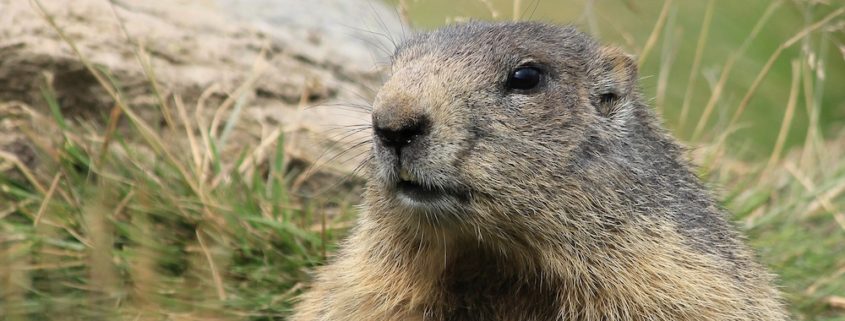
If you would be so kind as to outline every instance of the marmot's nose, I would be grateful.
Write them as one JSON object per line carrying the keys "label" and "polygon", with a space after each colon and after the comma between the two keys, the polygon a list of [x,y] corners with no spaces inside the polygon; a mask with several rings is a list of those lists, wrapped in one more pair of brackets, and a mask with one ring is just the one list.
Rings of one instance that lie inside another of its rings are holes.
{"label": "marmot's nose", "polygon": [[428,118],[424,117],[417,117],[419,118],[409,119],[397,124],[391,124],[386,121],[379,122],[377,117],[373,119],[373,127],[375,135],[384,146],[396,149],[400,149],[427,134],[430,124]]}

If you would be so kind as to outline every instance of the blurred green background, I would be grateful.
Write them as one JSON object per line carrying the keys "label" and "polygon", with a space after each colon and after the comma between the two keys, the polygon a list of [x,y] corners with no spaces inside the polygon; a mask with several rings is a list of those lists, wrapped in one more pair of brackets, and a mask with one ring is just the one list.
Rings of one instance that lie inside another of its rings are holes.
{"label": "blurred green background", "polygon": [[[704,128],[725,128],[747,91],[777,48],[800,31],[845,4],[840,1],[819,1],[715,0],[708,36],[702,52],[699,70],[694,76],[687,120],[681,121],[681,109],[690,84],[689,77],[706,12],[709,2],[703,1],[670,1],[659,37],[640,68],[641,86],[646,95],[664,116],[667,125],[681,138],[692,141],[695,128],[730,56],[737,53],[758,23],[761,29],[757,37],[748,43],[747,50],[737,58],[726,82],[722,94]],[[631,54],[642,55],[642,50],[660,17],[665,1],[601,0],[542,1],[480,0],[391,0],[393,4],[404,6],[413,25],[427,30],[451,22],[469,20],[513,20],[515,6],[520,20],[535,20],[575,25],[599,38],[602,43],[621,47]],[[818,109],[819,130],[829,137],[840,130],[845,119],[845,61],[842,50],[845,36],[841,27],[837,30],[824,30],[812,34],[782,52],[768,72],[737,123],[739,131],[727,140],[737,156],[752,157],[768,156],[775,144],[788,101],[792,59],[804,59],[818,64],[810,72],[812,77],[822,78],[813,89],[814,103]],[[784,149],[797,146],[804,142],[810,120],[809,110],[801,93]],[[664,95],[658,95],[659,81],[665,81]],[[768,9],[770,13],[767,21],[761,22]],[[723,132],[717,129],[708,134]]]}

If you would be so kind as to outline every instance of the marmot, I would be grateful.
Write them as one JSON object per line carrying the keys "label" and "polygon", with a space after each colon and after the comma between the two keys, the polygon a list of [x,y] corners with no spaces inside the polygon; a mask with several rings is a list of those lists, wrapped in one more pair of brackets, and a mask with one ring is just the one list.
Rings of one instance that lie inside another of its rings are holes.
{"label": "marmot", "polygon": [[373,139],[365,199],[359,221],[333,261],[318,271],[313,285],[295,309],[293,321],[391,321],[704,320],[787,320],[787,316],[771,274],[758,263],[720,207],[689,167],[678,144],[667,134],[638,91],[636,63],[619,49],[605,47],[573,28],[533,22],[505,23],[470,22],[418,35],[398,47],[392,58],[391,75],[375,97],[372,112]]}

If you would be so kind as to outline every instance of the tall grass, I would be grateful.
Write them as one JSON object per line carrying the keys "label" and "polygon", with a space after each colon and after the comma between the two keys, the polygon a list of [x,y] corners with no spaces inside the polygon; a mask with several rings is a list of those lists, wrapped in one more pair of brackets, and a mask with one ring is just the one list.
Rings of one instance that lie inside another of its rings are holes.
{"label": "tall grass", "polygon": [[[346,219],[347,207],[341,206],[342,215],[328,216],[321,204],[331,200],[298,201],[284,190],[289,184],[281,135],[269,161],[260,168],[245,174],[237,170],[247,157],[226,161],[214,152],[214,138],[200,150],[210,164],[206,173],[198,172],[190,154],[177,154],[180,147],[163,143],[154,131],[141,133],[150,126],[139,119],[131,131],[113,136],[115,144],[107,150],[103,150],[106,129],[89,123],[87,130],[58,114],[52,119],[36,119],[40,122],[53,121],[54,139],[43,141],[41,154],[57,156],[36,173],[17,165],[30,176],[1,177],[3,211],[0,279],[3,307],[0,314],[22,320],[175,319],[278,319],[285,314],[306,275],[306,270],[322,261],[336,239],[337,230],[320,226]],[[3,154],[4,159],[14,159],[11,155]]]}
{"label": "tall grass", "polygon": [[[14,155],[0,151],[0,168],[13,175],[0,176],[0,319],[9,320],[284,320],[296,295],[306,286],[310,269],[323,263],[355,214],[348,205],[332,199],[298,197],[293,189],[294,172],[282,130],[274,131],[255,146],[246,146],[236,155],[220,155],[239,113],[222,111],[242,109],[236,92],[218,106],[206,106],[204,98],[189,107],[178,97],[158,97],[157,106],[167,126],[157,126],[140,117],[109,73],[94,66],[77,50],[78,58],[116,103],[106,119],[94,121],[65,118],[49,81],[43,88],[44,109],[13,103],[0,103],[0,111],[29,122],[24,131],[41,154],[38,170],[31,169]],[[822,31],[842,21],[843,8],[809,22],[780,44],[754,78],[754,83],[744,92],[735,115],[740,114],[786,49],[797,44],[809,49],[791,57],[790,83],[784,103],[775,110],[783,112],[775,145],[767,158],[744,162],[725,141],[738,133],[736,115],[721,123],[710,118],[715,110],[726,103],[724,80],[718,78],[709,94],[706,116],[696,122],[688,118],[691,100],[677,106],[661,103],[664,109],[681,109],[681,124],[696,124],[693,136],[700,139],[690,155],[701,166],[701,175],[716,188],[765,264],[777,272],[796,320],[845,320],[845,161],[845,132],[825,136],[819,126],[824,89],[823,54],[811,50]],[[679,4],[667,0],[639,52],[642,63],[661,44],[661,57],[669,57],[673,46],[672,9]],[[686,79],[699,81],[715,1],[710,1],[699,32],[685,32],[697,35],[695,57]],[[797,120],[793,115],[803,107],[810,116],[804,146],[789,151],[783,141]],[[150,92],[162,91],[142,46],[137,49],[139,69],[149,76]],[[746,38],[746,45],[755,39],[780,1],[761,14]],[[721,64],[720,78],[731,77],[731,67],[745,49],[745,45]],[[508,2],[516,20],[534,4],[530,1]],[[675,90],[663,75],[657,79],[663,92]],[[62,27],[45,12],[44,19],[62,36]],[[173,142],[162,138],[167,134],[186,136],[186,142]],[[250,90],[255,77],[247,79],[240,90]],[[415,12],[405,4],[399,12]],[[122,118],[130,124],[117,130]],[[672,63],[665,61],[660,68],[671,68]],[[210,118],[203,111],[216,110]]]}
{"label": "tall grass", "polygon": [[[25,131],[37,145],[43,162],[35,172],[10,153],[0,153],[0,157],[24,175],[0,176],[0,317],[11,320],[278,320],[288,313],[292,299],[301,290],[308,270],[324,260],[343,228],[332,228],[336,222],[349,220],[349,206],[330,199],[300,199],[286,191],[291,184],[282,130],[264,139],[271,143],[243,149],[238,157],[222,157],[219,152],[234,119],[220,116],[225,108],[239,107],[233,98],[223,101],[211,121],[205,117],[201,99],[192,118],[178,95],[168,101],[160,97],[158,107],[168,126],[159,129],[140,117],[122,94],[120,86],[107,72],[97,68],[80,53],[49,14],[44,14],[45,21],[51,24],[116,103],[108,119],[102,122],[65,118],[49,82],[42,91],[49,117],[27,106],[7,104],[2,108],[18,110],[31,124]],[[163,139],[162,132],[179,131],[188,138],[188,146]],[[142,47],[137,52],[142,70],[153,76]],[[117,124],[123,116],[132,125],[124,131],[116,131]],[[150,90],[156,92],[157,84],[151,75]],[[268,155],[259,160],[254,155]]]}

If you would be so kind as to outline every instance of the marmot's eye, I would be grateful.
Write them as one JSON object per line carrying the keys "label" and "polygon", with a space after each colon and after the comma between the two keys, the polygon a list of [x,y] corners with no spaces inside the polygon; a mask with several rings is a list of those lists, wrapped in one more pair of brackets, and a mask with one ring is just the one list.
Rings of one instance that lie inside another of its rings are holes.
{"label": "marmot's eye", "polygon": [[506,86],[508,89],[525,90],[529,90],[535,88],[541,83],[542,77],[542,71],[536,67],[526,66],[515,68],[511,73],[507,81]]}

